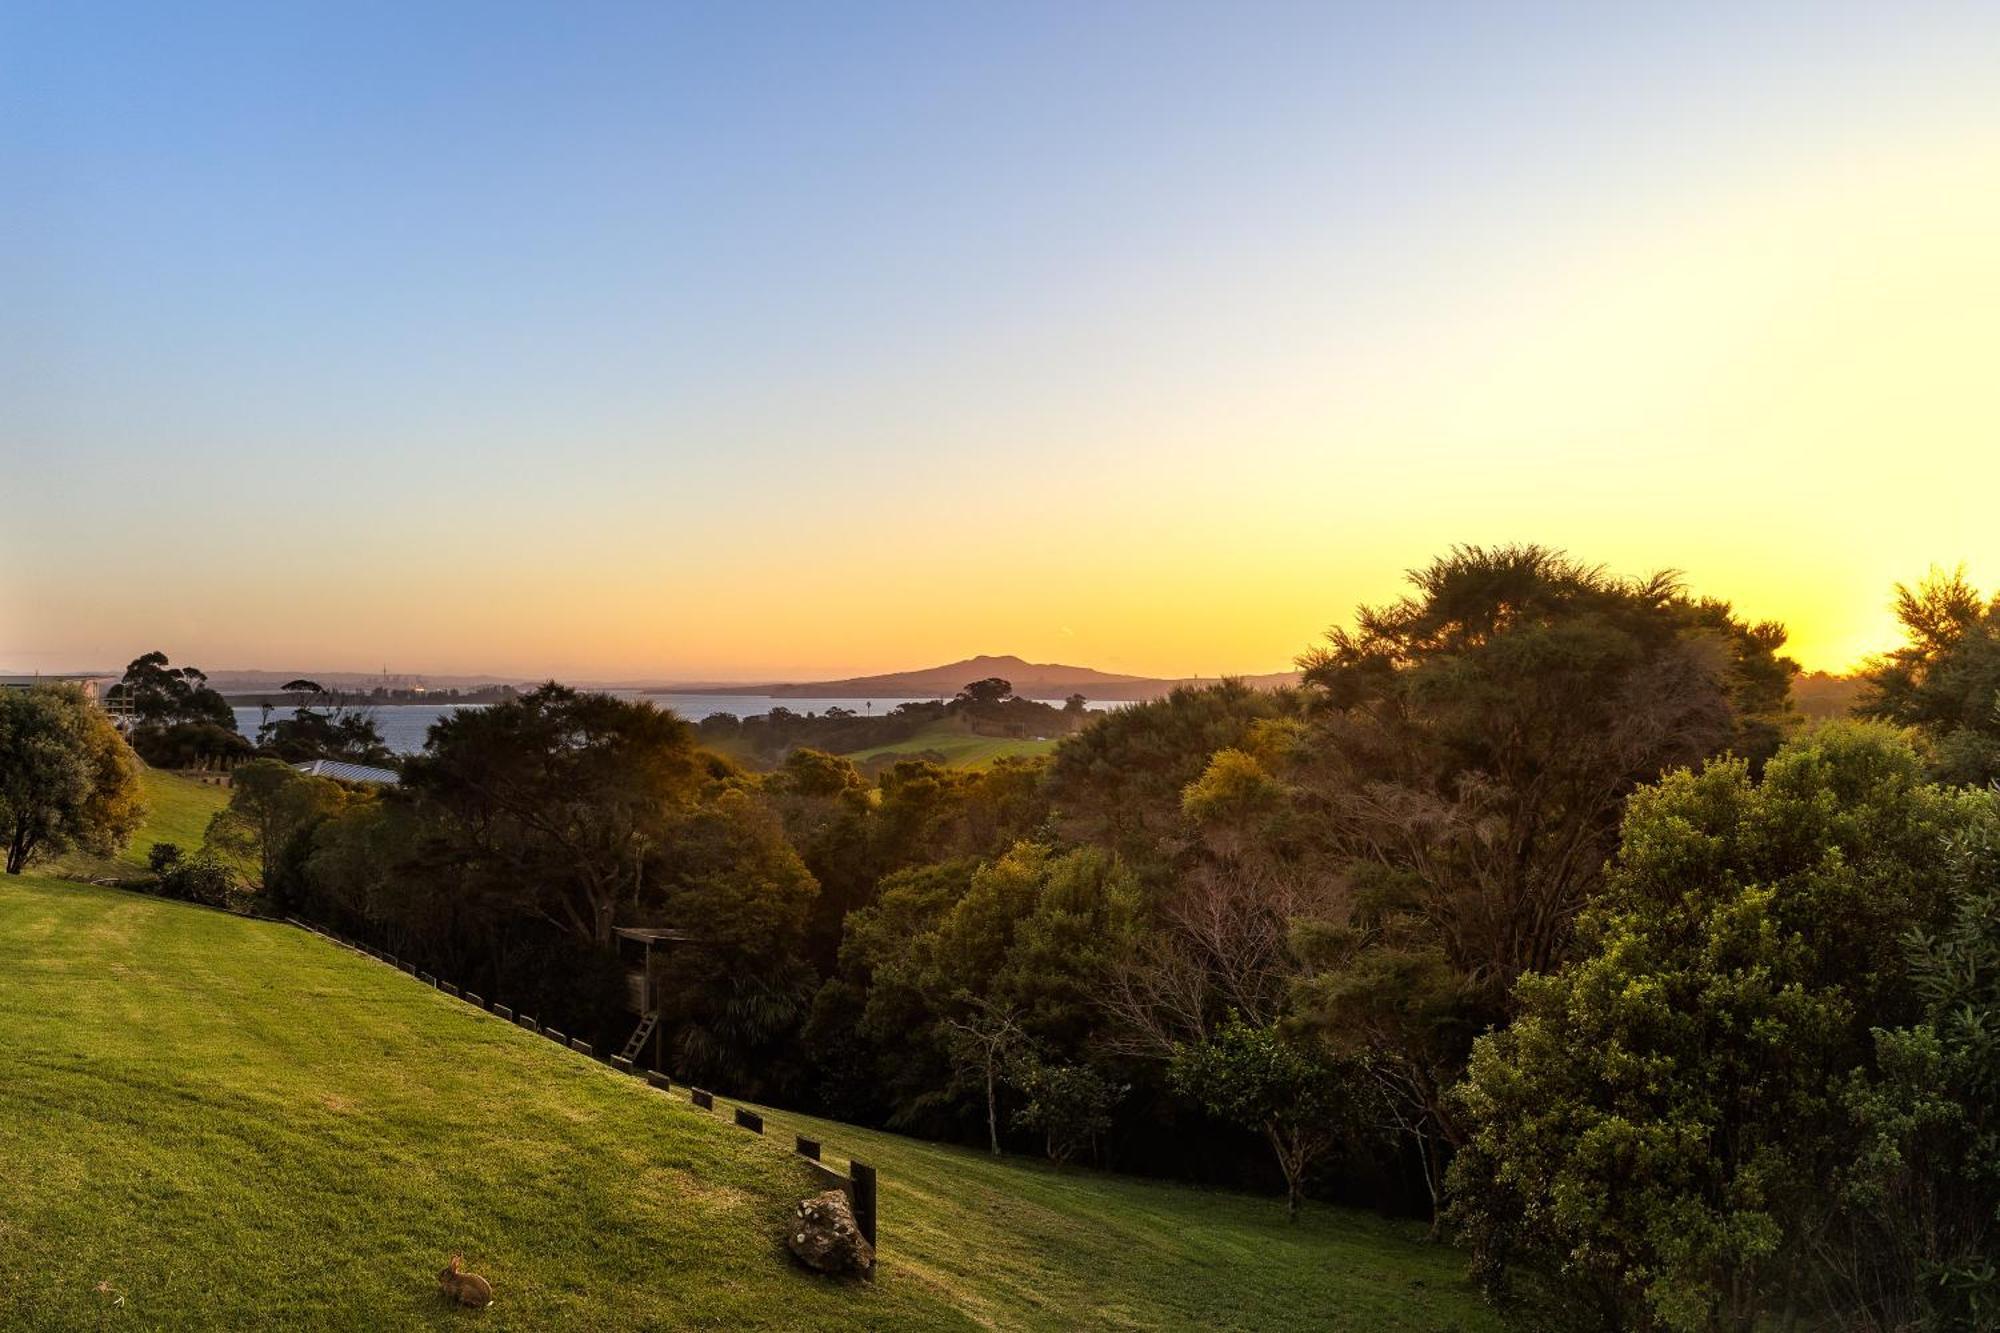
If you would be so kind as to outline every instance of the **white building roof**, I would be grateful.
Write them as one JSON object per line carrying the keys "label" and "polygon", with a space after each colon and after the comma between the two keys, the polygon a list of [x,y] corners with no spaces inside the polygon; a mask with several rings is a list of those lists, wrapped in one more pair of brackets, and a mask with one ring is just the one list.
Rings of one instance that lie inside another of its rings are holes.
{"label": "white building roof", "polygon": [[400,782],[399,774],[392,769],[324,759],[318,759],[293,765],[296,770],[304,774],[351,782],[394,785]]}

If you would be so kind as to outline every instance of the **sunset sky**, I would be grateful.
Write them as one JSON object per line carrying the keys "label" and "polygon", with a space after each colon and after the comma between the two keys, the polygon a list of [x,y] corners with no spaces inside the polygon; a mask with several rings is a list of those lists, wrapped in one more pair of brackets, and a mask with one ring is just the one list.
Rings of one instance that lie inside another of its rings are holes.
{"label": "sunset sky", "polygon": [[1957,563],[1991,592],[2000,569],[2000,5],[1305,5],[34,4],[0,3],[0,670],[101,669],[153,648],[207,666],[629,678],[798,678],[920,666],[986,651],[1163,676],[1273,670],[1450,543],[1535,540],[1632,574],[1670,566],[1753,617],[1783,619],[1806,666],[1839,669],[1892,642],[1891,584]]}

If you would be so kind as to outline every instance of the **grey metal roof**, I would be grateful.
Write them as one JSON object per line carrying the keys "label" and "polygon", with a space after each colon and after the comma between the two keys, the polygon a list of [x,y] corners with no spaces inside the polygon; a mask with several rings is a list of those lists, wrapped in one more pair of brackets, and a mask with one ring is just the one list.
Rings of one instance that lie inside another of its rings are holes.
{"label": "grey metal roof", "polygon": [[351,782],[392,785],[400,783],[399,773],[391,769],[324,759],[319,759],[292,765],[296,770],[304,774]]}
{"label": "grey metal roof", "polygon": [[614,933],[624,938],[647,943],[658,942],[693,942],[695,937],[685,930],[666,928],[636,927],[615,927]]}

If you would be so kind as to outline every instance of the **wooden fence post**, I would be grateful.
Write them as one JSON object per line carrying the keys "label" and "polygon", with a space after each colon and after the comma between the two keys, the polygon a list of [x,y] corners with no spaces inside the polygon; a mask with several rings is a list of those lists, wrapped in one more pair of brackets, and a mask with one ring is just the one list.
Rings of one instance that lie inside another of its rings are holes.
{"label": "wooden fence post", "polygon": [[871,1246],[876,1244],[877,1201],[877,1175],[875,1169],[858,1160],[850,1160],[851,1203],[857,1228]]}

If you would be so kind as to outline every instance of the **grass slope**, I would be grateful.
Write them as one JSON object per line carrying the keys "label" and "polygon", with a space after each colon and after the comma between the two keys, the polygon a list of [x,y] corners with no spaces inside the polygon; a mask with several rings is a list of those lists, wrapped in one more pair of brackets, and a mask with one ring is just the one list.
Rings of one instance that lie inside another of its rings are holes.
{"label": "grass slope", "polygon": [[982,767],[1001,757],[1031,757],[1052,753],[1058,743],[1057,739],[1019,739],[974,735],[964,730],[953,721],[931,724],[908,739],[850,753],[846,757],[857,762],[892,755],[915,755],[930,751],[941,754],[948,765],[963,767]]}
{"label": "grass slope", "polygon": [[1463,1253],[1423,1241],[1423,1227],[1349,1209],[1308,1204],[1297,1224],[1286,1223],[1283,1201],[1053,1166],[761,1108],[770,1134],[801,1134],[823,1141],[825,1160],[841,1168],[850,1153],[878,1167],[884,1233],[898,1265],[914,1272],[984,1322],[1003,1327],[1123,1329],[1154,1328],[1293,1330],[1497,1330],[1502,1326],[1467,1283]]}
{"label": "grass slope", "polygon": [[[451,1327],[470,1319],[494,1328],[1099,1329],[1204,1328],[1405,1330],[1497,1328],[1463,1280],[1461,1256],[1421,1242],[1415,1227],[1318,1206],[1289,1227],[1277,1201],[1042,1166],[769,1110],[765,1141],[293,928],[31,875],[0,881],[0,1155],[0,1328]],[[794,1130],[822,1139],[832,1162],[856,1153],[881,1170],[883,1269],[875,1284],[833,1284],[796,1271],[780,1248],[788,1205],[812,1185],[784,1150]],[[436,1296],[434,1274],[454,1249],[497,1283],[497,1304],[483,1315],[452,1310]]]}
{"label": "grass slope", "polygon": [[123,850],[110,858],[75,852],[55,863],[59,873],[75,878],[94,879],[130,878],[147,871],[147,855],[156,842],[174,842],[190,853],[201,846],[211,817],[228,803],[228,788],[204,783],[163,770],[141,767],[140,779],[147,807],[146,823]]}
{"label": "grass slope", "polygon": [[[447,1327],[474,1317],[490,1328],[932,1329],[970,1326],[943,1294],[891,1266],[875,1284],[836,1284],[797,1271],[780,1247],[790,1204],[813,1188],[803,1167],[767,1142],[666,1100],[632,1080],[295,929],[118,891],[25,876],[0,883],[0,1161],[0,1328]],[[454,1250],[496,1283],[496,1305],[479,1316],[442,1303],[435,1274]]]}

